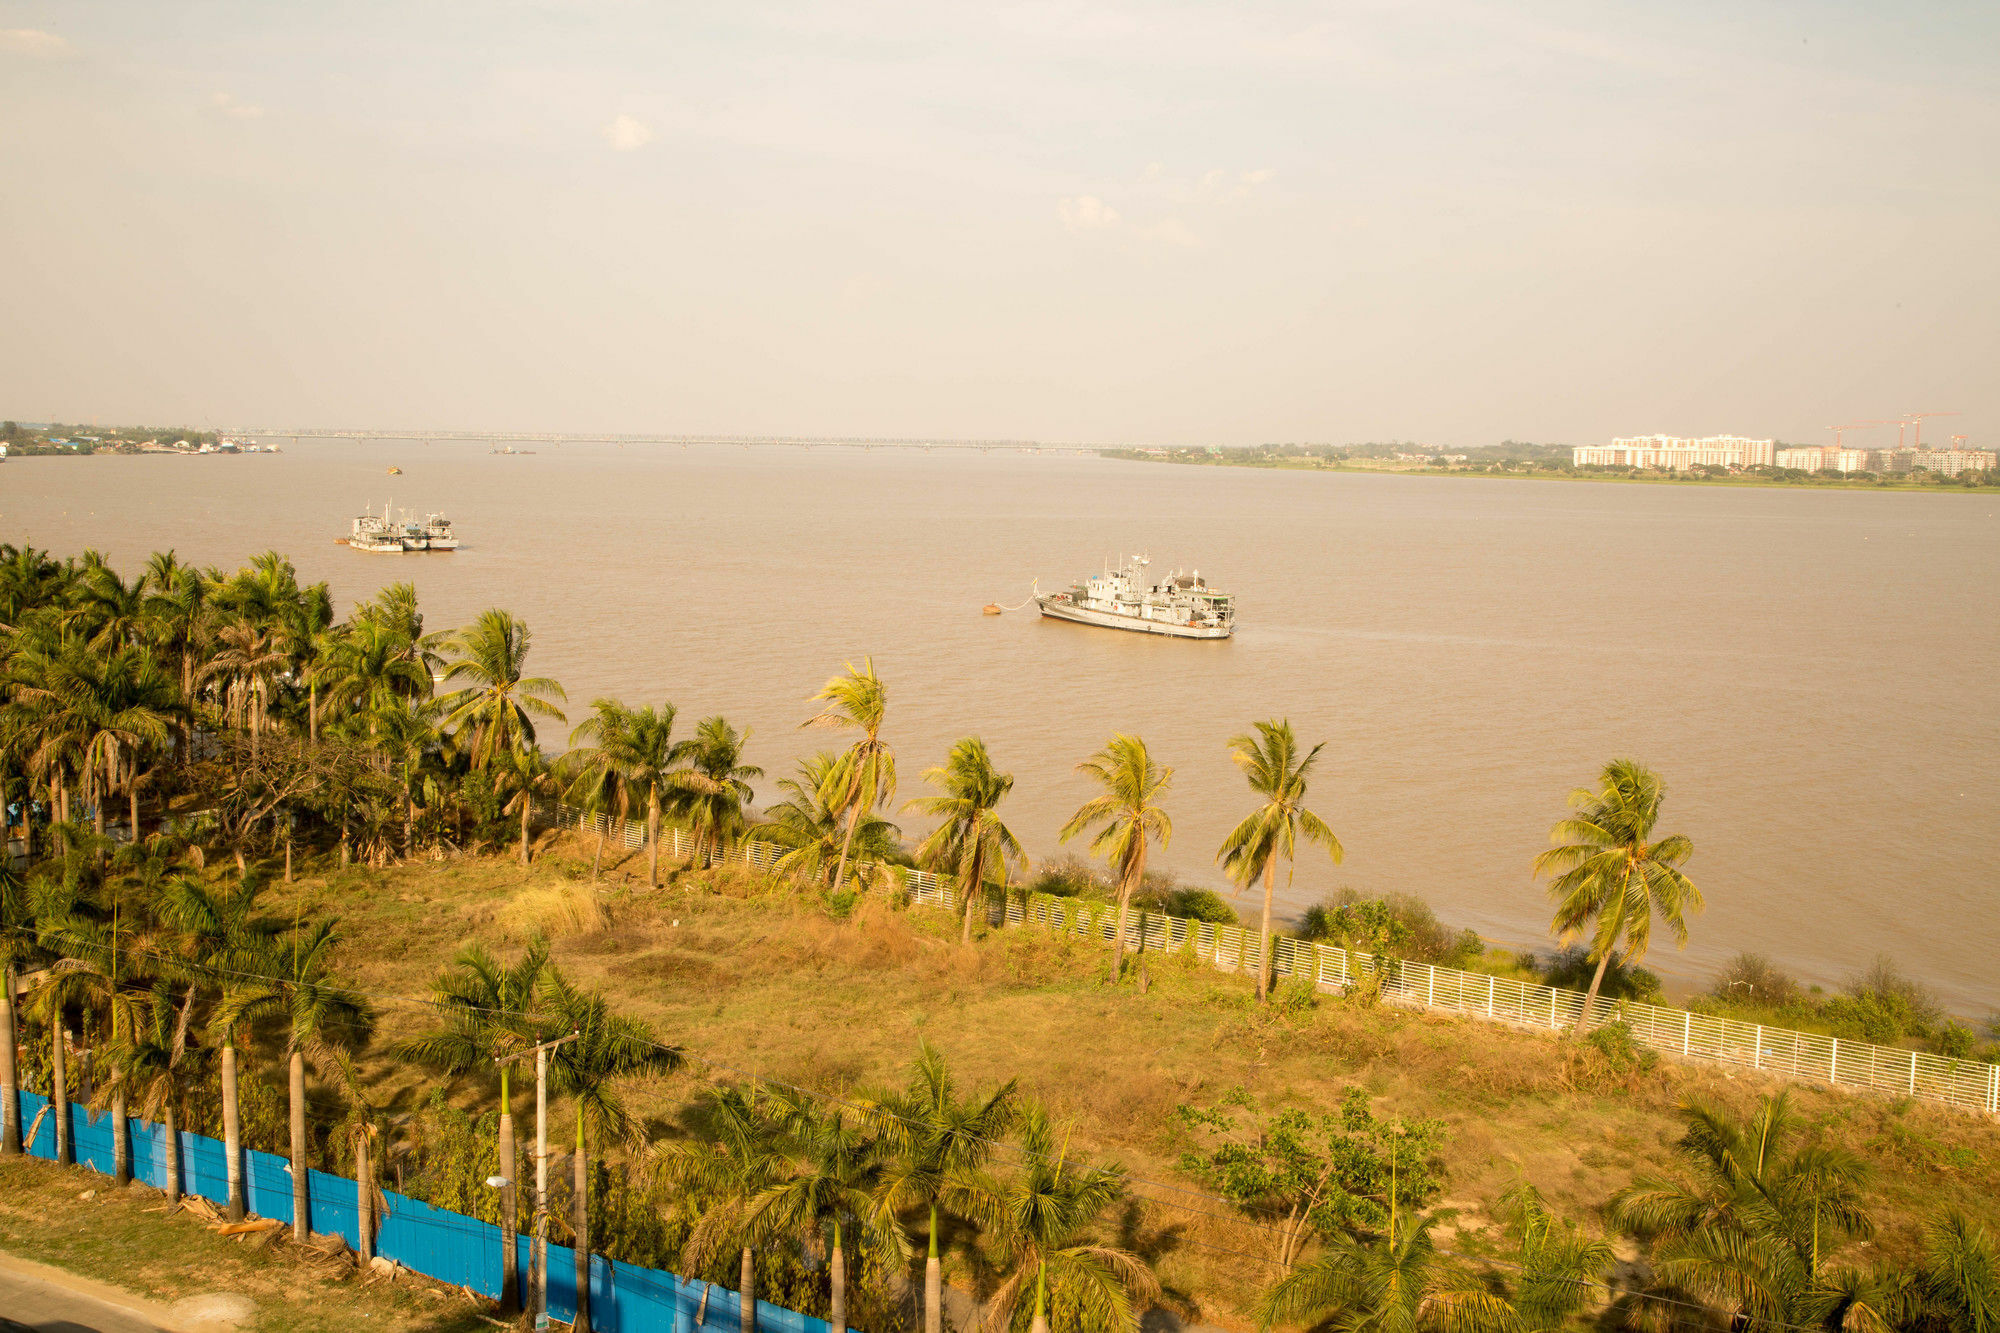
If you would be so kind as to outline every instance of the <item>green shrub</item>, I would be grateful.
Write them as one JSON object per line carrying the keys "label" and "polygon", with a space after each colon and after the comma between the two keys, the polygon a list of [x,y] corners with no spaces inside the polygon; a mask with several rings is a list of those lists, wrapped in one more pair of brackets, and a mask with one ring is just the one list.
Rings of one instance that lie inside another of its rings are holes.
{"label": "green shrub", "polygon": [[[1521,965],[1538,973],[1547,986],[1587,991],[1598,964],[1586,946],[1578,944],[1557,951],[1543,964],[1533,954],[1523,954]],[[1658,975],[1645,968],[1629,966],[1625,958],[1614,955],[1606,968],[1599,990],[1600,995],[1613,1000],[1629,999],[1653,1002],[1662,994],[1662,984]]]}
{"label": "green shrub", "polygon": [[1240,925],[1238,913],[1228,900],[1211,890],[1197,888],[1181,887],[1168,892],[1158,907],[1148,906],[1145,910],[1163,912],[1170,915],[1213,924]]}
{"label": "green shrub", "polygon": [[1797,980],[1763,956],[1752,952],[1742,952],[1731,959],[1717,975],[1710,991],[1719,999],[1728,1000],[1746,999],[1754,1002],[1778,1006],[1788,1004],[1799,998],[1801,989]]}
{"label": "green shrub", "polygon": [[1396,893],[1377,899],[1366,899],[1350,888],[1343,888],[1307,909],[1300,922],[1299,937],[1371,953],[1438,965],[1462,968],[1477,960],[1484,952],[1484,945],[1474,930],[1454,930],[1439,922],[1432,908],[1420,898]]}

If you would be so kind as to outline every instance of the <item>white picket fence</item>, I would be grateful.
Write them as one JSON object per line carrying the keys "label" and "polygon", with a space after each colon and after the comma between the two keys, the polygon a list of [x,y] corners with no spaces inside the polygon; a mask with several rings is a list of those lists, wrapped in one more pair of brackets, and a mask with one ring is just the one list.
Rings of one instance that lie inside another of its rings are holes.
{"label": "white picket fence", "polygon": [[[1623,1021],[1638,1043],[1672,1057],[1755,1070],[1777,1077],[1915,1098],[2000,1116],[2000,1066],[1749,1023],[1668,1007],[1599,997],[1592,1005],[1590,1027]],[[1378,956],[1278,935],[1272,941],[1272,969],[1279,977],[1310,977],[1321,990],[1344,991],[1361,983],[1378,984],[1384,999],[1518,1026],[1558,1030],[1574,1024],[1586,1000],[1583,992]],[[1127,916],[1127,946],[1143,952],[1189,952],[1225,972],[1254,972],[1261,949],[1255,931],[1136,910]],[[986,915],[993,925],[1032,926],[1110,942],[1116,934],[1116,905],[1012,891],[991,896]],[[646,846],[643,823],[587,815],[562,806],[553,816],[585,833],[603,830],[630,850]],[[955,885],[923,870],[895,867],[915,904],[956,911],[959,902]],[[746,842],[709,861],[734,860],[767,869],[785,850],[768,843]],[[683,830],[663,830],[661,851],[680,861],[692,854],[692,844]]]}

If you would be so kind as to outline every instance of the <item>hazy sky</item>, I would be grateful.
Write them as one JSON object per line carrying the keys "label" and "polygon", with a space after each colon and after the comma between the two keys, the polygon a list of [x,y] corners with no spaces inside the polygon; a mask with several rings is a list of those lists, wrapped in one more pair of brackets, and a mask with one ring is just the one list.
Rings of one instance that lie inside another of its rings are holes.
{"label": "hazy sky", "polygon": [[1819,442],[1835,421],[1959,408],[1927,434],[2000,435],[2000,5],[1981,3],[1422,3],[1225,4],[501,3],[0,3],[0,416],[116,421],[982,437],[1144,442],[1596,440],[1616,433],[1731,431]]}

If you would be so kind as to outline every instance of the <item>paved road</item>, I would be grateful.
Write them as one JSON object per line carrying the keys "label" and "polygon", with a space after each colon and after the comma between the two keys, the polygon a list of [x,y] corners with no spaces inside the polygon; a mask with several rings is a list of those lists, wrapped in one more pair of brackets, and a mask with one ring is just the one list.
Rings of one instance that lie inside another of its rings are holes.
{"label": "paved road", "polygon": [[0,1329],[8,1333],[24,1328],[40,1333],[160,1333],[160,1326],[128,1307],[59,1286],[50,1281],[7,1268],[0,1268]]}

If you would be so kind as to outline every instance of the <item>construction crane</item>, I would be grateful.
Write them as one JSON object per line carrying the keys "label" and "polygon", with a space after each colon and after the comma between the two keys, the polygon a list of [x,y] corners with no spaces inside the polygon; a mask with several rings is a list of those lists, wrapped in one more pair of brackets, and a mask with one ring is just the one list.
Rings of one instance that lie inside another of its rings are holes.
{"label": "construction crane", "polygon": [[1869,420],[1848,423],[1827,428],[1835,434],[1834,446],[1836,450],[1843,448],[1843,433],[1848,430],[1893,424],[1902,425],[1899,420]]}
{"label": "construction crane", "polygon": [[1921,425],[1924,420],[1933,417],[1947,417],[1960,415],[1960,412],[1914,412],[1905,414],[1905,419],[1912,427],[1912,447],[1921,449]]}

